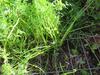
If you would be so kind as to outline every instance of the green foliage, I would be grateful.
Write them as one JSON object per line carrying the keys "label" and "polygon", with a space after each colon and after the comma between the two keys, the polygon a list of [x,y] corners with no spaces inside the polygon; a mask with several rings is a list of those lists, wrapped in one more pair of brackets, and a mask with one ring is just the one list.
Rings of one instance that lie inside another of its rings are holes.
{"label": "green foliage", "polygon": [[5,64],[3,64],[2,67],[2,75],[12,75],[13,74],[11,65],[7,63]]}
{"label": "green foliage", "polygon": [[74,71],[64,73],[60,75],[68,75],[73,74],[78,70],[74,69],[72,70]]}
{"label": "green foliage", "polygon": [[[23,1],[19,0],[14,1],[10,0],[1,0],[0,5],[1,9],[0,7],[0,42],[2,47],[0,47],[0,57],[4,59],[4,64],[2,65],[2,69],[3,75],[11,75],[12,73],[11,71],[13,70],[16,74],[21,75],[25,75],[23,74],[27,73],[27,65],[29,60],[36,57],[37,56],[44,53],[45,51],[49,50],[50,46],[48,45],[54,42],[56,43],[57,42],[59,38],[59,34],[58,27],[60,23],[59,20],[59,16],[60,15],[56,14],[56,11],[54,7],[53,9],[54,5],[46,0],[33,0],[32,3],[29,3],[24,0]],[[6,63],[9,63],[13,65],[12,67],[13,69],[10,68],[10,65],[6,65]],[[7,67],[10,70],[5,71]]]}
{"label": "green foliage", "polygon": [[[67,0],[0,0],[0,58],[3,58],[4,60],[2,66],[2,74],[5,75],[10,75],[14,74],[19,75],[26,75],[29,73],[28,68],[32,67],[32,66],[33,65],[36,68],[37,68],[43,72],[42,68],[40,68],[37,66],[32,64],[32,65],[30,67],[29,64],[30,64],[29,61],[30,60],[52,49],[58,48],[63,44],[65,40],[71,33],[75,28],[82,27],[81,18],[83,21],[82,17],[86,15],[84,14],[89,14],[87,15],[92,16],[96,20],[100,19],[94,13],[95,8],[93,8],[93,5],[96,5],[97,9],[99,8],[98,0],[94,1],[95,0],[88,0],[85,5],[81,7],[81,0],[75,1],[71,0],[65,1]],[[62,74],[63,75],[71,74],[76,72],[76,70],[72,70],[74,71]],[[74,55],[78,55],[79,53],[76,51],[78,50],[73,49],[73,53]],[[93,46],[93,48],[98,48],[95,46]],[[87,13],[84,12],[87,11]],[[56,53],[56,52],[57,51],[53,52]]]}
{"label": "green foliage", "polygon": [[84,75],[89,75],[89,73],[87,71],[83,70],[81,70],[81,74]]}

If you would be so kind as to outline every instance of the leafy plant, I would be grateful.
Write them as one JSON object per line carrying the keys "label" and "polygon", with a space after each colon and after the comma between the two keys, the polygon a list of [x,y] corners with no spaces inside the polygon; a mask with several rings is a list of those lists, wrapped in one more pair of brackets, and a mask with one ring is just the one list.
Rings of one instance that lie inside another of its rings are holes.
{"label": "leafy plant", "polygon": [[[100,2],[98,0],[94,1],[95,0],[87,0],[85,4],[81,6],[81,0],[79,0],[76,2],[72,0],[29,0],[0,0],[0,58],[2,58],[4,60],[0,67],[2,68],[2,75],[26,75],[30,73],[29,69],[33,67],[37,68],[39,70],[44,73],[45,71],[41,68],[36,65],[32,64],[30,65],[29,59],[30,60],[31,60],[42,54],[50,50],[52,50],[51,55],[55,56],[55,57],[59,55],[59,53],[57,53],[59,49],[58,48],[62,46],[64,43],[64,42],[72,32],[83,29],[84,27],[82,26],[84,20],[83,21],[83,16],[86,16],[86,13],[88,16],[92,16],[95,20],[99,20],[98,19],[94,13],[94,10],[99,8],[98,2]],[[71,72],[67,72],[62,74],[62,75],[66,75],[75,73],[76,71],[76,69],[75,69]],[[73,53],[73,55],[77,55],[79,54],[76,49],[72,49]],[[93,50],[97,48],[98,47],[94,45],[91,47]],[[93,8],[94,4],[95,5],[95,3],[97,8]],[[63,66],[61,66],[62,71],[64,71]],[[55,62],[55,66],[57,69],[57,65]],[[83,74],[86,74],[85,70]],[[56,57],[55,60],[57,59]]]}
{"label": "leafy plant", "polygon": [[[57,42],[59,38],[59,34],[58,27],[60,23],[59,21],[59,17],[56,13],[56,10],[52,7],[54,7],[52,3],[51,3],[46,0],[33,0],[32,3],[28,3],[27,1],[23,0],[24,1],[18,0],[14,1],[2,0],[0,4],[0,23],[1,23],[0,26],[0,39],[1,47],[2,45],[0,52],[1,50],[1,58],[5,59],[4,60],[4,64],[2,66],[2,74],[5,75],[8,73],[8,75],[11,75],[13,70],[14,74],[23,75],[27,73],[28,63],[29,60],[36,57],[37,56],[44,53],[45,52],[50,48],[49,44],[52,44],[52,42]],[[5,68],[9,68],[8,70]],[[12,64],[12,68],[11,66]],[[29,39],[30,38],[32,39]]]}

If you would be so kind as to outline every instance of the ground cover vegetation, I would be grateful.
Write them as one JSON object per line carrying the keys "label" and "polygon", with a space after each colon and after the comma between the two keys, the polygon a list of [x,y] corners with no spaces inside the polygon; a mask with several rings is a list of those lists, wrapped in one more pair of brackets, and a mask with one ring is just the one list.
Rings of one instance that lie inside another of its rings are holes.
{"label": "ground cover vegetation", "polygon": [[[92,63],[92,66],[99,67],[100,65],[100,58],[98,50],[96,50],[100,48],[100,36],[99,38],[100,30],[100,21],[99,23],[100,17],[100,1],[98,0],[0,0],[0,75],[33,75],[37,74],[44,75],[49,75],[48,71],[49,72],[57,71],[51,74],[52,75],[70,75],[75,74],[78,70],[78,68],[74,67],[71,70],[72,63],[66,72],[65,70],[65,66],[68,65],[66,62],[69,63],[68,59],[69,60],[72,60],[73,65],[74,64],[73,60],[74,61],[84,66],[82,68],[80,71],[79,75],[94,75],[91,73],[95,73],[96,71],[92,72],[91,69],[89,72],[84,69],[88,69],[87,68],[85,64],[87,62],[84,60],[84,56],[81,55],[83,54],[87,55],[90,58],[89,61],[92,62],[92,57],[95,57],[96,62]],[[80,48],[82,51],[83,47],[84,46],[88,52],[92,55],[89,55],[84,52],[80,51]],[[69,53],[69,48],[71,48],[70,51],[72,53],[70,57]],[[75,57],[79,57],[79,61],[75,59],[77,58]]]}

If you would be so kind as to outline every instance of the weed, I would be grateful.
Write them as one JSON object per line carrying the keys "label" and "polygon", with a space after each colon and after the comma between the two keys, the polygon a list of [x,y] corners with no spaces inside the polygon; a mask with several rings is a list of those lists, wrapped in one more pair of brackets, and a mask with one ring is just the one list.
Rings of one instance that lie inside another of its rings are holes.
{"label": "weed", "polygon": [[[40,71],[44,73],[45,73],[45,69],[43,69],[37,66],[37,65],[32,64],[31,65],[29,61],[36,58],[38,56],[47,52],[49,52],[49,50],[52,50],[51,55],[53,55],[55,61],[58,59],[55,57],[59,55],[58,51],[60,46],[61,47],[64,43],[64,42],[72,32],[75,33],[75,31],[81,30],[86,27],[83,27],[82,25],[83,21],[80,20],[86,15],[84,14],[86,14],[95,18],[92,19],[98,20],[99,18],[94,15],[94,9],[92,4],[97,4],[96,7],[96,11],[99,7],[99,5],[97,0],[96,1],[92,0],[87,0],[84,5],[78,4],[78,3],[82,2],[79,0],[76,2],[69,0],[68,1],[64,0],[14,0],[0,0],[0,59],[2,59],[4,60],[0,67],[3,69],[1,69],[2,75],[26,75],[34,71],[30,68],[36,68]],[[71,72],[64,73],[61,75],[66,75],[75,73],[76,71],[76,69],[75,69]],[[76,49],[72,49],[74,55],[78,55],[77,48]],[[91,50],[94,51],[93,53],[95,54],[95,48],[98,48],[94,44]],[[57,66],[58,66],[56,62],[54,62],[54,66],[56,69],[57,72]],[[64,71],[62,64],[60,64],[62,71]],[[85,70],[81,73],[86,74]],[[30,69],[32,70],[27,70]]]}

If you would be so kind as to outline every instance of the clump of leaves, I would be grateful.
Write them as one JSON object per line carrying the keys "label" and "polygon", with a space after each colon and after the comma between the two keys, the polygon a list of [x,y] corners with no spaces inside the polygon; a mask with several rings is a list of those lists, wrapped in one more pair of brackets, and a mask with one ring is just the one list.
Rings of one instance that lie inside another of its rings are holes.
{"label": "clump of leaves", "polygon": [[2,67],[2,75],[12,75],[13,74],[11,65],[7,63],[5,64],[3,64]]}
{"label": "clump of leaves", "polygon": [[33,0],[32,3],[33,4],[28,4],[25,2],[21,3],[23,2],[19,2],[16,4],[16,8],[17,16],[20,16],[18,17],[22,19],[21,20],[18,26],[19,27],[21,27],[19,28],[28,34],[28,35],[32,35],[34,38],[34,39],[38,41],[38,43],[43,42],[47,43],[48,39],[51,39],[53,41],[55,40],[56,42],[59,33],[58,29],[59,21],[59,16],[57,16],[57,15],[54,8],[53,9],[53,4],[50,3],[46,0],[41,0],[43,1],[39,0]]}
{"label": "clump of leaves", "polygon": [[[59,37],[59,33],[58,28],[60,23],[59,20],[59,15],[55,13],[57,12],[54,7],[54,4],[51,3],[46,0],[32,0],[32,2],[28,4],[26,0],[20,1],[22,0],[11,1],[13,0],[1,0],[0,7],[1,7],[0,10],[0,40],[2,52],[1,50],[0,57],[4,59],[5,62],[4,63],[2,66],[2,71],[3,75],[6,75],[8,72],[8,75],[11,75],[13,69],[13,72],[19,75],[25,75],[23,74],[27,73],[28,61],[33,58],[34,58],[39,55],[44,53],[45,51],[49,50],[50,46],[50,43],[55,43],[58,41]],[[6,68],[9,68],[9,71],[8,69],[5,73]],[[10,66],[13,65],[12,67]],[[6,58],[5,56],[6,54]]]}

